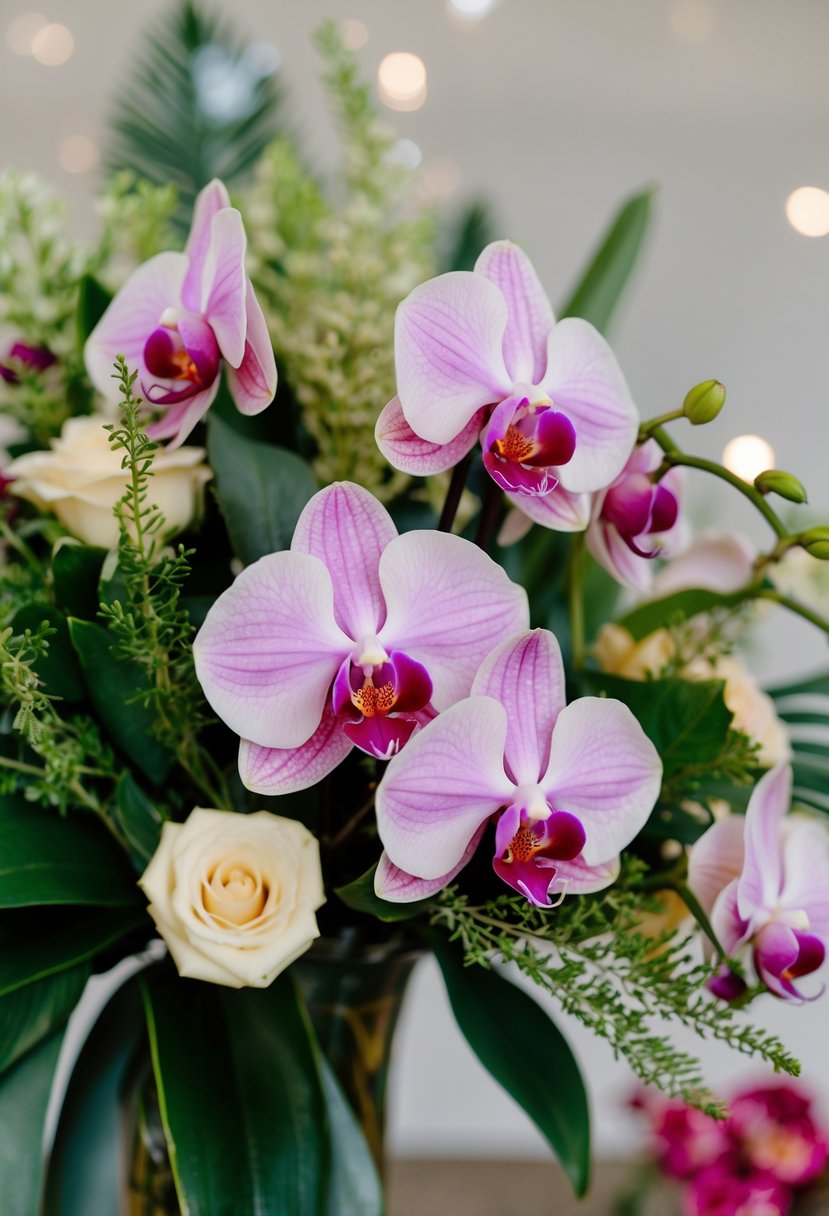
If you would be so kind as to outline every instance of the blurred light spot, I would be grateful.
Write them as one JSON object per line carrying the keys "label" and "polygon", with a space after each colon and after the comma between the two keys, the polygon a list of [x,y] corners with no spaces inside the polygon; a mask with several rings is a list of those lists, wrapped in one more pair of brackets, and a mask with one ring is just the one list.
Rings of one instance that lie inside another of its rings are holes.
{"label": "blurred light spot", "polygon": [[248,46],[243,55],[243,60],[248,69],[257,77],[263,79],[272,75],[279,70],[282,62],[282,56],[278,48],[272,43],[264,41],[256,41]]}
{"label": "blurred light spot", "polygon": [[357,19],[346,19],[341,24],[341,34],[344,46],[349,50],[358,50],[365,46],[369,37],[369,32],[365,23]]}
{"label": "blurred light spot", "polygon": [[31,40],[31,53],[38,62],[45,66],[58,66],[63,64],[72,56],[74,49],[74,39],[72,33],[65,25],[58,23],[47,23],[38,30]]}
{"label": "blurred light spot", "polygon": [[451,15],[460,19],[465,23],[471,23],[482,19],[486,16],[496,7],[498,0],[447,0],[447,6]]}
{"label": "blurred light spot", "polygon": [[420,147],[412,139],[404,138],[397,141],[390,150],[387,156],[388,163],[396,164],[412,170],[418,167],[422,160],[422,153]]}
{"label": "blurred light spot", "polygon": [[32,54],[32,43],[34,38],[48,23],[48,19],[42,14],[34,12],[27,12],[19,15],[11,21],[6,30],[6,44],[12,52],[21,56],[28,56]]}
{"label": "blurred light spot", "polygon": [[760,436],[749,434],[736,437],[727,444],[723,453],[723,465],[746,482],[753,482],[757,475],[775,466],[775,452],[771,445]]}
{"label": "blurred light spot", "polygon": [[713,26],[713,16],[710,4],[705,0],[676,0],[669,10],[669,22],[671,30],[675,37],[681,41],[689,43],[701,43],[710,36]]}
{"label": "blurred light spot", "polygon": [[379,65],[378,74],[379,90],[382,101],[390,108],[400,111],[411,111],[419,108],[426,99],[426,68],[419,56],[409,52],[394,52],[385,56]]}
{"label": "blurred light spot", "polygon": [[462,178],[461,170],[456,161],[446,155],[429,161],[421,173],[421,190],[425,198],[429,200],[440,200],[448,197],[457,191],[461,184]]}
{"label": "blurred light spot", "polygon": [[80,134],[72,134],[61,140],[58,149],[58,159],[62,168],[69,173],[85,173],[96,167],[100,159],[99,149],[96,143],[86,135]]}
{"label": "blurred light spot", "polygon": [[785,206],[786,215],[791,226],[802,235],[813,237],[819,237],[829,234],[829,193],[821,188],[805,186],[797,189],[788,197]]}

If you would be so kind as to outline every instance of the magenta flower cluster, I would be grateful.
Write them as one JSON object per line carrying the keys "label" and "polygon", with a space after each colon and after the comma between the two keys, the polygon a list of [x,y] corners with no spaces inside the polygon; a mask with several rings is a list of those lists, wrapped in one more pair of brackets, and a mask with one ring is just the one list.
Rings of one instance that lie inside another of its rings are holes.
{"label": "magenta flower cluster", "polygon": [[814,1185],[826,1169],[829,1152],[829,1138],[814,1118],[811,1099],[792,1083],[781,1083],[743,1090],[730,1103],[727,1119],[717,1120],[678,1100],[670,1101],[648,1091],[633,1101],[650,1119],[655,1157],[662,1172],[682,1184],[682,1216],[787,1216],[800,1193]]}

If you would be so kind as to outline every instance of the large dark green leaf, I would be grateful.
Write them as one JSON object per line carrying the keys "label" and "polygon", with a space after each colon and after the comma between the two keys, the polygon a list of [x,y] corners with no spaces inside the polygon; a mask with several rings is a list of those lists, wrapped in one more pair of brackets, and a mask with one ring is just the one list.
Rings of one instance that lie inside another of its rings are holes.
{"label": "large dark green leaf", "polygon": [[0,997],[43,978],[88,963],[131,932],[145,927],[148,938],[151,934],[151,923],[144,909],[131,907],[108,909],[73,909],[68,916],[66,909],[5,911],[0,914]]}
{"label": "large dark green leaf", "polygon": [[155,852],[159,842],[163,818],[157,806],[138,785],[128,770],[120,777],[116,790],[116,800],[112,812],[113,820],[128,844],[135,864],[142,871]]}
{"label": "large dark green leaf", "polygon": [[122,851],[100,823],[87,816],[62,817],[54,812],[7,798],[0,800],[0,909],[41,904],[78,904],[94,906],[123,906],[139,901],[134,875]]}
{"label": "large dark green leaf", "polygon": [[57,1033],[30,1052],[0,1079],[0,1192],[4,1216],[34,1216],[39,1212],[43,1170],[43,1137],[52,1084],[63,1039],[63,1033]]}
{"label": "large dark green leaf", "polygon": [[186,983],[166,973],[149,975],[143,988],[157,1085],[177,1186],[189,1216],[236,1216],[244,1211],[264,1216],[325,1216],[328,1190],[329,1132],[313,1037],[289,976],[280,976],[269,989],[229,991],[190,981]]}
{"label": "large dark green leaf", "polygon": [[59,543],[54,552],[52,560],[52,569],[57,603],[68,616],[92,621],[97,615],[99,606],[98,585],[102,567],[107,554],[106,549],[89,547],[68,537]]}
{"label": "large dark green leaf", "polygon": [[10,993],[0,999],[0,1072],[5,1070],[52,1033],[62,1027],[77,1004],[89,977],[89,965],[82,965],[71,970],[52,975]]}
{"label": "large dark green leaf", "polygon": [[739,603],[742,597],[738,595],[727,595],[706,589],[687,589],[638,606],[621,618],[618,623],[626,629],[637,642],[659,628],[678,625],[700,613],[710,611],[717,607],[726,607]]}
{"label": "large dark green leaf", "polygon": [[218,416],[210,415],[208,427],[208,454],[215,476],[214,488],[236,554],[246,565],[267,554],[288,548],[300,513],[317,488],[312,469],[299,457],[284,449],[242,436]]}
{"label": "large dark green leaf", "polygon": [[350,909],[370,914],[385,922],[394,922],[410,919],[426,909],[431,901],[426,899],[408,903],[393,903],[379,898],[374,892],[374,881],[376,864],[356,880],[335,890],[337,895]]}
{"label": "large dark green leaf", "polygon": [[81,278],[78,290],[77,325],[79,348],[82,351],[86,341],[102,316],[112,299],[111,293],[93,276],[85,273]]}
{"label": "large dark green leaf", "polygon": [[64,1098],[48,1168],[43,1216],[111,1216],[122,1210],[124,1157],[130,1146],[124,1143],[125,1122],[123,1106],[125,1089],[134,1077],[133,1069],[141,1058],[137,1053],[145,1033],[143,1014],[137,979],[130,979],[111,998],[91,1028],[73,1068]]}
{"label": "large dark green leaf", "polygon": [[561,317],[578,316],[588,320],[601,331],[605,332],[640,256],[651,218],[653,191],[646,190],[632,196],[619,210],[571,297],[560,311]]}
{"label": "large dark green leaf", "polygon": [[112,738],[154,784],[161,784],[171,767],[173,759],[153,733],[154,717],[149,708],[135,700],[136,695],[148,687],[146,675],[136,663],[115,654],[111,638],[106,629],[90,621],[70,619],[69,625],[72,642],[78,655],[90,697],[101,720]]}
{"label": "large dark green leaf", "polygon": [[662,759],[667,778],[682,768],[703,766],[714,761],[722,753],[733,717],[724,700],[724,680],[690,681],[675,677],[645,681],[635,681],[595,672],[584,673],[585,691],[604,694],[621,701],[631,709],[645,732],[655,745]]}
{"label": "large dark green leaf", "polygon": [[70,639],[66,618],[59,609],[47,605],[29,604],[20,609],[15,616],[12,625],[16,635],[28,629],[35,633],[43,623],[47,623],[53,631],[48,637],[48,651],[36,664],[37,675],[43,683],[46,693],[69,702],[79,701],[85,694],[85,687],[79,664]]}
{"label": "large dark green leaf", "polygon": [[331,1153],[328,1200],[325,1216],[343,1216],[347,1213],[363,1216],[383,1216],[384,1206],[382,1187],[367,1141],[341,1088],[324,1056],[320,1053],[318,1057],[323,1091],[327,1106]]}
{"label": "large dark green leaf", "polygon": [[485,1067],[530,1117],[553,1148],[579,1196],[587,1190],[590,1162],[590,1124],[587,1094],[576,1060],[567,1041],[551,1019],[528,994],[504,978],[497,970],[474,965],[465,968],[454,946],[441,943],[436,949],[453,1012],[462,1032]]}

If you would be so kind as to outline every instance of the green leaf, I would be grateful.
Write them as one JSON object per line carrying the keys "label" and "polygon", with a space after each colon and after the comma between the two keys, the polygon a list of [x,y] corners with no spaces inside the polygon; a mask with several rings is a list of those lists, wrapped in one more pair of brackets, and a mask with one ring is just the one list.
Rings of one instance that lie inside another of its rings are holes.
{"label": "green leaf", "polygon": [[112,996],[92,1027],[74,1065],[64,1097],[47,1172],[43,1216],[109,1216],[122,1210],[124,1157],[124,1091],[132,1077],[137,1051],[145,1033],[143,1014],[137,978],[132,977]]}
{"label": "green leaf", "polygon": [[640,605],[619,619],[618,624],[625,628],[637,642],[659,628],[678,625],[702,612],[707,612],[718,607],[729,607],[740,603],[743,597],[737,594],[726,595],[707,589],[687,589]]}
{"label": "green leaf", "polygon": [[81,351],[93,330],[103,315],[112,299],[111,293],[93,276],[85,273],[81,278],[78,290],[77,319],[77,327],[79,347]]}
{"label": "green leaf", "polygon": [[63,1033],[57,1033],[30,1052],[0,1079],[0,1187],[4,1216],[32,1216],[39,1211],[44,1164],[43,1138],[52,1085],[63,1038]]}
{"label": "green leaf", "polygon": [[335,894],[350,908],[359,912],[367,913],[385,922],[395,922],[410,919],[418,915],[430,906],[431,900],[425,899],[408,903],[393,903],[379,898],[374,892],[374,879],[377,866],[375,864],[355,881],[335,889]]}
{"label": "green leaf", "polygon": [[19,610],[12,621],[12,627],[17,635],[28,629],[35,633],[44,621],[54,630],[48,637],[48,651],[36,664],[37,675],[43,683],[46,692],[67,702],[77,702],[85,697],[85,687],[80,667],[71,642],[66,617],[58,608],[40,604],[28,604]]}
{"label": "green leaf", "polygon": [[208,419],[208,456],[215,475],[214,488],[236,555],[247,565],[264,555],[288,548],[300,513],[318,487],[311,468],[301,458],[285,449],[253,440],[238,433],[219,417],[211,414]]}
{"label": "green leaf", "polygon": [[384,1216],[384,1202],[381,1182],[365,1136],[330,1066],[321,1052],[318,1058],[322,1087],[326,1102],[331,1141],[330,1147],[331,1159],[326,1216],[342,1216],[345,1212],[361,1216]]}
{"label": "green leaf", "polygon": [[648,189],[634,195],[620,208],[571,297],[560,311],[560,317],[577,316],[588,320],[602,332],[606,332],[616,308],[633,271],[639,260],[651,219],[653,191]]}
{"label": "green leaf", "polygon": [[142,870],[156,851],[160,838],[164,818],[156,805],[136,783],[130,772],[125,771],[119,780],[116,789],[116,801],[111,813],[113,821],[129,845],[133,860],[137,867]]}
{"label": "green leaf", "polygon": [[123,852],[99,822],[83,815],[61,817],[55,812],[10,799],[0,799],[0,908],[21,907],[42,904],[71,904],[95,906],[128,906],[139,901],[134,875]]}
{"label": "green leaf", "polygon": [[325,1216],[328,1187],[328,1128],[312,1033],[289,976],[281,975],[269,989],[227,990],[179,979],[165,971],[148,976],[144,984],[145,1007],[161,1110],[181,1204],[190,1216],[237,1216],[242,1212],[255,1212],[260,1216]]}
{"label": "green leaf", "polygon": [[804,696],[829,696],[829,672],[823,672],[813,677],[768,689],[768,694],[777,699]]}
{"label": "green leaf", "polygon": [[68,616],[91,621],[97,616],[99,604],[98,585],[102,567],[107,554],[106,549],[89,547],[68,537],[56,546],[52,559],[52,569],[57,603]]}
{"label": "green leaf", "polygon": [[151,931],[149,918],[143,908],[81,910],[68,916],[66,908],[11,911],[0,912],[0,997],[29,984],[89,962],[127,935],[144,926],[149,937]]}
{"label": "green leaf", "polygon": [[505,979],[498,971],[477,965],[464,967],[454,947],[444,943],[435,947],[452,1008],[460,1029],[486,1069],[518,1103],[547,1139],[568,1175],[578,1196],[583,1196],[588,1186],[590,1163],[590,1121],[587,1095],[580,1070],[566,1039],[544,1011],[528,994]]}
{"label": "green leaf", "polygon": [[69,626],[72,642],[78,655],[90,697],[98,715],[114,741],[154,784],[160,784],[170,771],[174,759],[153,734],[154,716],[149,708],[135,700],[135,696],[149,687],[147,677],[138,664],[114,653],[112,640],[106,629],[90,621],[70,619]]}
{"label": "green leaf", "polygon": [[472,271],[477,258],[487,244],[496,239],[492,217],[486,203],[479,201],[466,207],[452,223],[445,234],[443,243],[445,248],[439,267],[441,272],[459,271]]}
{"label": "green leaf", "polygon": [[690,681],[676,677],[644,681],[634,681],[597,672],[583,674],[584,690],[618,699],[630,708],[657,749],[664,765],[666,779],[685,767],[697,768],[713,762],[723,751],[733,717],[724,700],[724,680]]}
{"label": "green leaf", "polygon": [[64,1024],[78,1003],[90,974],[89,965],[82,965],[71,970],[49,976],[0,998],[0,1072],[5,1070]]}

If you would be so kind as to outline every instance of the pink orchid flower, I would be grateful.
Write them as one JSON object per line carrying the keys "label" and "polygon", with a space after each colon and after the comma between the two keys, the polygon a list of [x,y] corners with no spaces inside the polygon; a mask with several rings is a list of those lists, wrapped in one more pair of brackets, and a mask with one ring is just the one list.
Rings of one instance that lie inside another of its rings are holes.
{"label": "pink orchid flower", "polygon": [[813,1120],[811,1099],[791,1084],[779,1083],[741,1092],[730,1104],[728,1124],[732,1134],[740,1143],[741,1152],[754,1170],[764,1172],[793,1187],[806,1186],[822,1174],[829,1157],[829,1142]]}
{"label": "pink orchid flower", "polygon": [[85,358],[88,373],[95,387],[109,400],[118,401],[112,374],[115,357],[122,354],[131,370],[138,369],[140,390],[149,406],[163,410],[162,417],[146,428],[152,439],[171,439],[170,447],[179,447],[208,410],[219,389],[221,363],[225,364],[229,390],[239,411],[251,415],[261,412],[273,399],[277,382],[276,366],[265,320],[245,271],[246,237],[240,213],[231,207],[227,190],[219,180],[212,180],[196,198],[193,223],[184,253],[166,252],[156,255],[137,269],[114,298],[86,343]]}
{"label": "pink orchid flower", "polygon": [[[759,980],[775,995],[785,1000],[806,1000],[793,981],[817,971],[824,961],[829,933],[829,833],[822,823],[805,815],[788,815],[791,798],[792,776],[790,766],[778,765],[763,776],[752,793],[745,817],[731,816],[712,825],[694,846],[689,865],[689,885],[709,917],[714,932],[727,955],[753,965]],[[735,999],[745,991],[745,982],[726,968],[708,984],[713,992],[725,1000]],[[706,941],[708,956],[714,948]]]}
{"label": "pink orchid flower", "polygon": [[382,760],[397,752],[420,725],[468,694],[480,663],[501,637],[527,627],[527,595],[481,550],[458,536],[419,530],[399,536],[390,515],[368,491],[351,483],[337,483],[314,495],[299,518],[290,550],[269,555],[247,567],[213,605],[194,643],[196,670],[210,704],[222,720],[241,737],[240,772],[246,787],[262,794],[285,794],[313,785],[343,761],[354,745]]}
{"label": "pink orchid flower", "polygon": [[585,541],[593,557],[620,583],[644,594],[651,590],[653,579],[652,559],[668,555],[679,547],[683,530],[679,517],[682,470],[671,470],[655,485],[650,476],[659,467],[662,457],[661,449],[653,439],[639,447],[635,448],[621,473],[608,488],[595,496]]}
{"label": "pink orchid flower", "polygon": [[644,826],[660,790],[662,766],[655,749],[628,708],[616,700],[585,697],[565,707],[563,666],[558,642],[548,630],[535,630],[507,639],[487,657],[476,676],[471,695],[428,724],[388,766],[376,795],[378,829],[387,854],[375,877],[377,895],[400,903],[427,896],[444,886],[470,858],[490,819],[495,822],[495,873],[534,904],[547,907],[553,893],[587,893],[610,885],[618,875],[620,852]]}
{"label": "pink orchid flower", "polygon": [[572,317],[556,323],[549,302],[526,254],[509,241],[491,243],[481,254],[472,272],[450,272],[419,285],[399,306],[396,317],[395,346],[398,394],[381,413],[376,430],[377,443],[392,466],[419,476],[451,469],[480,439],[487,471],[513,502],[538,523],[560,531],[582,531],[589,521],[589,494],[608,486],[623,469],[637,435],[637,413],[621,370],[608,344],[588,321]]}

